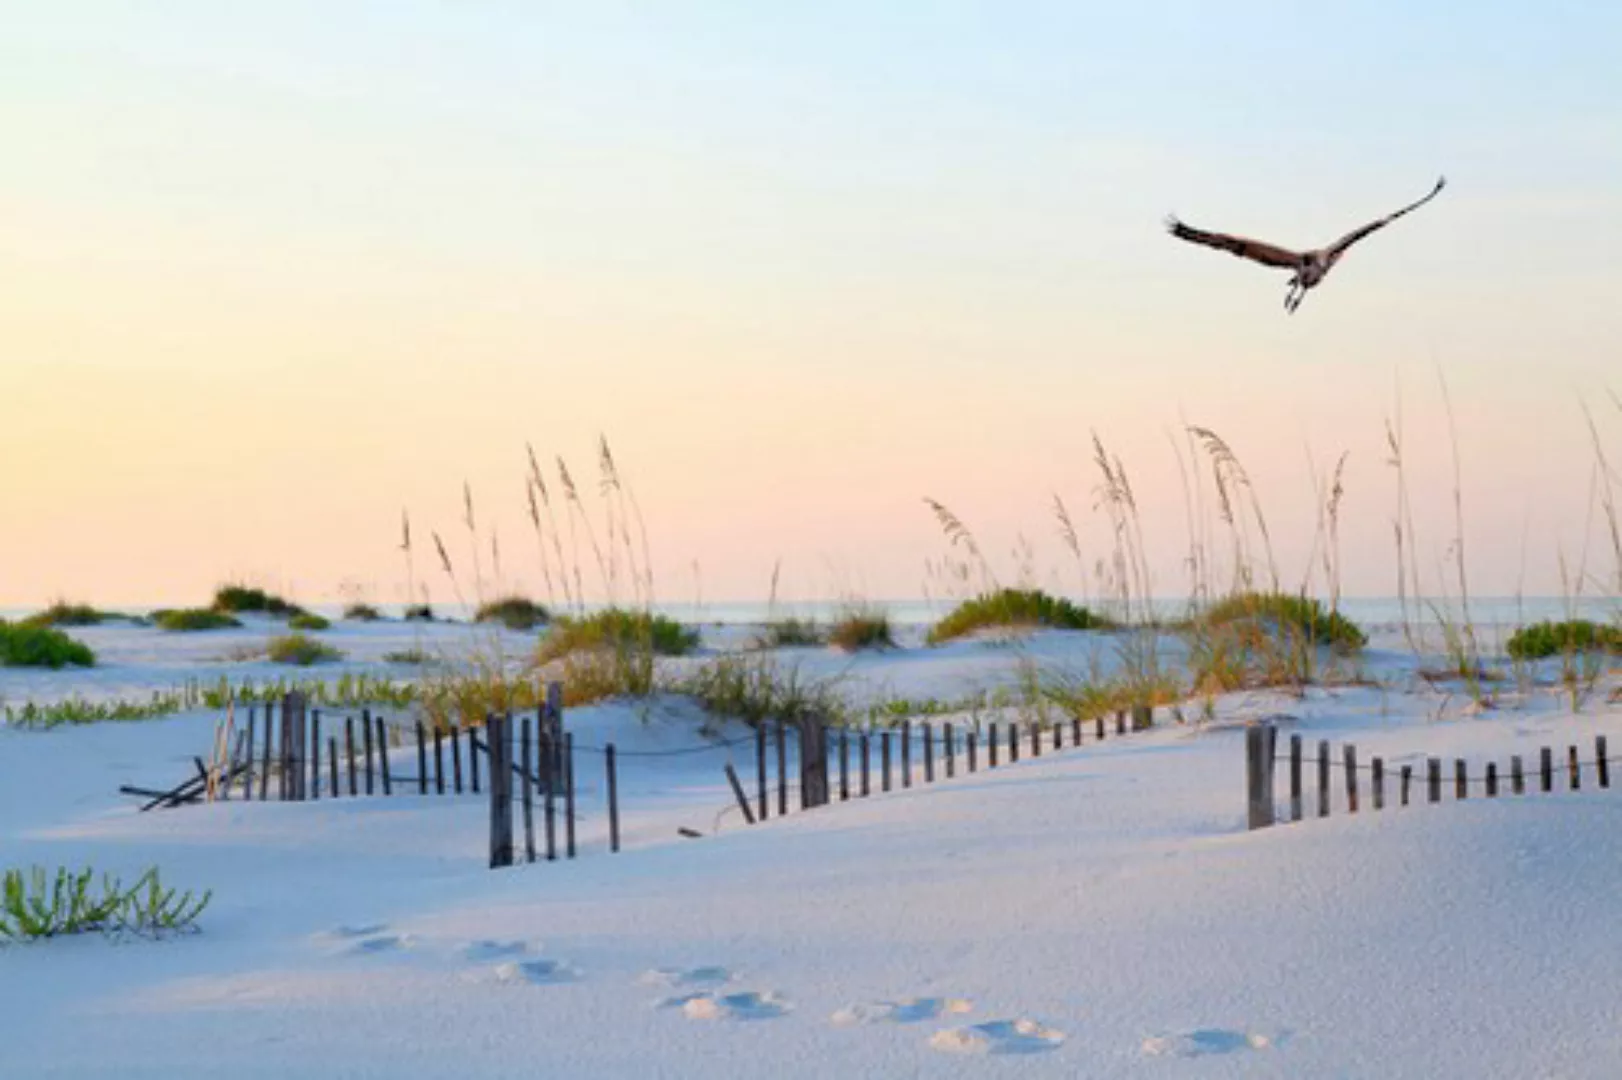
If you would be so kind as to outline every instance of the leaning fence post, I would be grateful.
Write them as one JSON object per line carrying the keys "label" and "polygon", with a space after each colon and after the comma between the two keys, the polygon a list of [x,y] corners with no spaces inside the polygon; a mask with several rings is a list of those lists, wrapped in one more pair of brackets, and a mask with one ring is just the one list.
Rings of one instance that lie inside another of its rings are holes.
{"label": "leaning fence post", "polygon": [[491,868],[512,866],[514,859],[510,747],[505,716],[492,713],[486,717],[486,743],[491,765],[489,789],[490,805],[490,864]]}
{"label": "leaning fence post", "polygon": [[1302,762],[1303,740],[1299,734],[1291,734],[1290,739],[1290,761],[1289,774],[1290,796],[1290,810],[1292,823],[1302,821],[1303,813],[1302,784]]}
{"label": "leaning fence post", "polygon": [[1343,748],[1347,805],[1348,812],[1354,814],[1358,812],[1358,806],[1359,788],[1356,769],[1356,750],[1354,745],[1346,744]]}
{"label": "leaning fence post", "polygon": [[732,763],[728,761],[724,766],[724,771],[746,823],[750,825],[755,824],[756,819],[743,788]]}
{"label": "leaning fence post", "polygon": [[1254,830],[1273,825],[1273,810],[1271,802],[1271,793],[1267,788],[1267,781],[1270,775],[1266,760],[1267,735],[1264,726],[1252,726],[1246,729],[1246,764],[1248,815],[1248,828]]}
{"label": "leaning fence post", "polygon": [[1371,761],[1372,806],[1376,812],[1384,809],[1384,760],[1375,756]]}
{"label": "leaning fence post", "polygon": [[1609,788],[1609,766],[1607,756],[1607,741],[1605,735],[1598,735],[1595,740],[1596,768],[1599,788]]}
{"label": "leaning fence post", "polygon": [[365,788],[367,796],[374,795],[374,737],[369,710],[362,710],[362,723],[364,739],[365,767]]}

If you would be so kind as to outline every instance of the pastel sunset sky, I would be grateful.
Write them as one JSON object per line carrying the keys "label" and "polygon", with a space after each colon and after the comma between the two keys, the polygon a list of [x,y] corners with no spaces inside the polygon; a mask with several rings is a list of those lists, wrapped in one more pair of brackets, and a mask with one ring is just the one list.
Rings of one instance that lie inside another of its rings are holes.
{"label": "pastel sunset sky", "polygon": [[[1559,557],[1603,552],[1586,405],[1615,464],[1622,462],[1622,62],[1622,7],[1585,3],[918,3],[162,2],[15,2],[0,13],[0,604],[200,602],[220,579],[245,577],[315,602],[354,584],[388,603],[401,599],[400,513],[461,551],[464,480],[515,584],[539,589],[524,500],[525,446],[566,459],[594,502],[597,438],[605,435],[643,505],[661,600],[760,598],[779,560],[789,596],[917,597],[945,543],[923,497],[951,506],[1010,580],[1023,536],[1040,583],[1081,587],[1052,520],[1054,492],[1072,507],[1091,555],[1104,555],[1109,534],[1094,505],[1094,432],[1131,474],[1161,594],[1180,595],[1188,536],[1176,452],[1183,422],[1220,431],[1251,471],[1287,582],[1300,580],[1315,533],[1314,479],[1347,452],[1341,534],[1348,592],[1392,593],[1395,484],[1384,431],[1400,397],[1423,568],[1432,578],[1453,534],[1452,455],[1438,374],[1445,376],[1455,412],[1472,586],[1482,593],[1559,592]],[[1164,215],[1306,248],[1423,195],[1444,172],[1450,185],[1436,201],[1357,247],[1293,317],[1281,310],[1287,275],[1167,238]]]}

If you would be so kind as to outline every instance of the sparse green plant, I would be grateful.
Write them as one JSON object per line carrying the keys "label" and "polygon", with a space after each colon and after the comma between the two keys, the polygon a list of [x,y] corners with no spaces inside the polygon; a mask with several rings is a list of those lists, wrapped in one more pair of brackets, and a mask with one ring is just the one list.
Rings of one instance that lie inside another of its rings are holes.
{"label": "sparse green plant", "polygon": [[260,588],[233,583],[220,586],[216,591],[211,606],[216,611],[226,613],[260,613],[276,616],[292,616],[302,613],[303,609],[279,596]]}
{"label": "sparse green plant", "polygon": [[21,729],[48,730],[65,725],[79,725],[102,722],[134,722],[175,714],[190,706],[184,694],[155,692],[150,699],[118,699],[95,701],[75,696],[44,704],[29,701],[19,706],[4,706],[2,711],[8,725]]}
{"label": "sparse green plant", "polygon": [[190,609],[164,609],[153,613],[153,621],[159,629],[169,632],[193,632],[242,627],[241,621],[231,615],[209,609],[194,608]]}
{"label": "sparse green plant", "polygon": [[475,621],[481,623],[498,623],[514,631],[528,631],[549,621],[550,615],[545,607],[523,596],[513,595],[481,604],[475,615]]}
{"label": "sparse green plant", "polygon": [[45,609],[20,620],[21,624],[49,626],[91,626],[114,620],[126,620],[135,621],[134,617],[96,609],[88,605],[71,603],[58,599]]}
{"label": "sparse green plant", "polygon": [[1540,659],[1569,652],[1606,652],[1622,654],[1622,629],[1584,619],[1573,619],[1557,622],[1546,620],[1521,627],[1514,632],[1506,644],[1506,650],[1511,657],[1527,659]]}
{"label": "sparse green plant", "polygon": [[894,648],[896,644],[890,619],[886,611],[868,604],[852,604],[838,613],[828,631],[827,638],[829,644],[846,652],[853,652],[861,650]]}
{"label": "sparse green plant", "polygon": [[197,918],[211,901],[211,891],[198,896],[163,888],[156,868],[150,869],[127,890],[114,875],[103,875],[98,889],[93,868],[75,872],[59,867],[53,878],[44,867],[34,866],[28,871],[8,868],[0,885],[0,941],[27,941],[88,932],[129,933],[155,937],[168,933],[195,929]]}
{"label": "sparse green plant", "polygon": [[0,619],[0,667],[44,667],[59,669],[68,665],[86,667],[95,666],[94,652],[85,644],[50,626],[34,623],[10,623]]}
{"label": "sparse green plant", "polygon": [[383,617],[378,608],[363,602],[354,602],[349,604],[344,608],[342,618],[347,621],[367,622],[380,621]]}
{"label": "sparse green plant", "polygon": [[267,656],[272,662],[301,666],[307,666],[317,663],[339,660],[343,654],[336,648],[300,632],[294,632],[273,637],[267,645]]}
{"label": "sparse green plant", "polygon": [[1064,598],[1055,597],[1041,590],[1004,588],[964,601],[930,629],[926,641],[933,645],[992,627],[1025,628],[1041,627],[1071,630],[1097,629],[1108,625],[1106,620]]}
{"label": "sparse green plant", "polygon": [[412,648],[410,649],[391,651],[384,654],[382,658],[386,663],[409,665],[423,665],[431,662],[432,657],[422,649]]}
{"label": "sparse green plant", "polygon": [[331,628],[331,621],[318,614],[305,612],[293,616],[289,619],[288,626],[290,630],[299,631],[323,631]]}

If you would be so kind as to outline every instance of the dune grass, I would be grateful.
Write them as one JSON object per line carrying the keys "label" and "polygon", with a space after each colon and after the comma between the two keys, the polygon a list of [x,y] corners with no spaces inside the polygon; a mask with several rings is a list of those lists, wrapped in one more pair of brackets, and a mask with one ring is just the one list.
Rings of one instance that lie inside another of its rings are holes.
{"label": "dune grass", "polygon": [[550,614],[545,607],[524,596],[514,594],[481,604],[475,614],[475,623],[498,623],[514,631],[529,631],[550,621]]}
{"label": "dune grass", "polygon": [[114,612],[102,611],[88,605],[71,603],[58,599],[46,608],[19,621],[27,625],[76,627],[98,625],[104,622],[120,620],[137,621],[135,617]]}
{"label": "dune grass", "polygon": [[1108,621],[1085,608],[1037,589],[1002,588],[964,601],[931,628],[926,639],[927,644],[934,645],[990,628],[1027,629],[1041,627],[1072,630],[1098,629],[1108,626]]}
{"label": "dune grass", "polygon": [[561,658],[571,653],[604,650],[640,650],[663,656],[683,656],[697,647],[700,637],[698,632],[662,615],[622,608],[609,608],[584,616],[560,616],[540,643],[536,658],[542,663]]}
{"label": "dune grass", "polygon": [[67,666],[92,667],[95,663],[95,656],[91,648],[53,627],[25,622],[12,624],[0,619],[0,667],[42,667],[57,669]]}
{"label": "dune grass", "polygon": [[827,644],[827,631],[811,618],[784,617],[769,620],[754,642],[758,648],[776,648],[817,646]]}
{"label": "dune grass", "polygon": [[892,625],[888,613],[878,608],[867,605],[857,605],[846,608],[838,614],[827,632],[828,644],[847,652],[895,648],[895,643]]}
{"label": "dune grass", "polygon": [[291,616],[303,613],[303,609],[279,596],[262,589],[241,584],[232,583],[220,586],[216,591],[211,606],[213,610],[223,613],[260,613],[277,616]]}
{"label": "dune grass", "polygon": [[272,662],[300,666],[307,666],[318,663],[339,660],[343,654],[336,648],[300,632],[295,632],[272,638],[267,646],[267,655]]}
{"label": "dune grass", "polygon": [[232,615],[206,608],[164,609],[152,613],[151,619],[159,629],[170,632],[195,632],[242,627],[242,623]]}
{"label": "dune grass", "polygon": [[369,604],[361,602],[347,604],[343,611],[342,618],[347,621],[368,622],[379,621],[383,619],[382,613],[375,607]]}
{"label": "dune grass", "polygon": [[317,614],[304,612],[290,617],[288,624],[290,630],[299,631],[320,631],[330,629],[332,624],[329,619]]}
{"label": "dune grass", "polygon": [[436,617],[431,606],[427,603],[421,603],[407,605],[404,610],[402,618],[406,621],[413,621],[430,622],[435,621]]}
{"label": "dune grass", "polygon": [[726,655],[706,664],[676,684],[675,689],[692,697],[711,714],[739,719],[755,727],[777,721],[792,724],[813,720],[831,724],[844,723],[850,710],[835,692],[833,680],[806,678],[797,665],[783,665],[766,653]]}
{"label": "dune grass", "polygon": [[1315,598],[1279,592],[1244,592],[1225,598],[1201,612],[1194,621],[1209,626],[1221,626],[1239,623],[1255,623],[1275,634],[1294,636],[1318,645],[1348,651],[1360,650],[1367,642],[1367,636],[1356,624],[1339,612],[1327,609]]}

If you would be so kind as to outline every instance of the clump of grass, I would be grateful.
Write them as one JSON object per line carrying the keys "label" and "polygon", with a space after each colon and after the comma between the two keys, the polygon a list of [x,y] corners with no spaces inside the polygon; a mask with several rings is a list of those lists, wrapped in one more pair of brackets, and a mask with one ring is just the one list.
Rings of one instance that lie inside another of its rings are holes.
{"label": "clump of grass", "polygon": [[430,662],[432,658],[423,650],[415,648],[393,651],[384,654],[382,658],[386,663],[416,665],[422,665]]}
{"label": "clump of grass", "polygon": [[734,655],[721,657],[702,667],[678,684],[678,689],[692,697],[712,714],[736,718],[756,727],[775,720],[793,724],[814,719],[824,723],[842,723],[849,711],[834,691],[832,681],[806,679],[797,665],[779,665],[770,655]]}
{"label": "clump of grass", "polygon": [[360,602],[355,602],[347,605],[343,610],[342,618],[347,621],[371,622],[380,621],[383,617],[380,611],[372,605]]}
{"label": "clump of grass", "polygon": [[1279,592],[1247,592],[1233,595],[1206,609],[1197,621],[1214,626],[1243,622],[1258,622],[1278,634],[1292,634],[1313,643],[1350,652],[1362,648],[1367,642],[1367,636],[1356,624],[1337,611],[1328,610],[1315,598]]}
{"label": "clump of grass", "polygon": [[112,612],[103,612],[88,605],[68,603],[64,600],[56,600],[48,607],[21,620],[23,624],[45,626],[92,626],[111,620],[130,619],[131,617]]}
{"label": "clump of grass", "polygon": [[22,729],[48,730],[65,725],[79,725],[110,721],[141,721],[180,712],[188,706],[186,698],[178,693],[155,692],[150,699],[117,699],[105,701],[95,701],[76,696],[41,705],[31,701],[15,707],[7,705],[1,711],[9,725]]}
{"label": "clump of grass", "polygon": [[497,622],[514,631],[528,631],[550,620],[550,615],[545,607],[523,596],[513,595],[484,603],[476,610],[475,621],[480,623]]}
{"label": "clump of grass", "polygon": [[870,649],[885,649],[895,647],[894,635],[888,613],[880,609],[863,605],[849,608],[841,612],[828,631],[827,638],[830,645],[848,652]]}
{"label": "clump of grass", "polygon": [[279,616],[290,616],[302,613],[303,609],[279,596],[259,588],[236,584],[225,584],[217,589],[211,606],[215,611],[231,613],[253,612]]}
{"label": "clump of grass", "polygon": [[52,627],[38,624],[22,623],[12,624],[0,619],[0,667],[44,667],[59,669],[68,665],[88,667],[95,665],[94,653],[89,647]]}
{"label": "clump of grass", "polygon": [[302,666],[340,659],[342,655],[339,650],[302,633],[295,632],[272,638],[267,646],[268,658],[274,662]]}
{"label": "clump of grass", "polygon": [[827,632],[812,618],[784,617],[770,620],[763,629],[755,642],[759,648],[778,648],[822,645],[827,643]]}
{"label": "clump of grass", "polygon": [[699,633],[665,616],[646,611],[634,611],[622,608],[610,608],[580,617],[563,616],[558,618],[539,645],[537,659],[542,663],[580,652],[640,650],[652,654],[677,657],[691,652],[699,644]]}
{"label": "clump of grass", "polygon": [[60,867],[52,878],[43,867],[34,866],[26,873],[20,869],[8,869],[0,881],[0,941],[28,941],[81,933],[130,933],[153,937],[195,929],[197,919],[211,900],[211,891],[198,897],[162,887],[157,868],[150,869],[127,890],[115,876],[103,875],[98,889],[91,867],[75,873]]}
{"label": "clump of grass", "polygon": [[242,622],[231,615],[210,609],[194,608],[190,609],[165,609],[153,612],[151,618],[159,629],[171,632],[191,632],[242,627]]}
{"label": "clump of grass", "polygon": [[290,629],[296,631],[320,631],[330,629],[332,623],[324,617],[314,613],[304,612],[291,617],[288,623]]}
{"label": "clump of grass", "polygon": [[1107,621],[1086,608],[1036,589],[1001,588],[964,601],[931,629],[926,639],[928,644],[934,645],[981,630],[993,627],[1027,628],[1040,627],[1074,630],[1096,629],[1108,625]]}
{"label": "clump of grass", "polygon": [[336,708],[356,708],[367,705],[383,705],[396,709],[406,708],[418,700],[420,695],[416,684],[367,673],[346,672],[334,678],[242,680],[236,683],[224,677],[211,684],[189,684],[184,691],[189,698],[211,709],[223,709],[232,701],[240,705],[279,700],[292,690],[302,693],[312,705]]}
{"label": "clump of grass", "polygon": [[435,616],[431,606],[427,603],[408,604],[404,610],[403,617],[404,621],[413,621],[430,622],[435,621]]}
{"label": "clump of grass", "polygon": [[1507,641],[1506,650],[1510,656],[1519,659],[1540,659],[1555,655],[1583,652],[1606,652],[1622,654],[1622,629],[1584,619],[1572,619],[1559,622],[1545,621],[1521,627]]}

